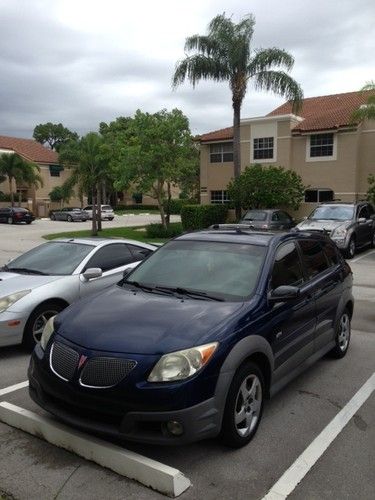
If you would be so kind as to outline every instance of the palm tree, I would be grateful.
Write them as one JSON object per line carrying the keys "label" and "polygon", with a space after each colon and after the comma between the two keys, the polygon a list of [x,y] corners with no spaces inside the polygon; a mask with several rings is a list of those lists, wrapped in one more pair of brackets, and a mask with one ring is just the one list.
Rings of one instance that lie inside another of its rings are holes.
{"label": "palm tree", "polygon": [[366,119],[371,120],[375,120],[375,82],[370,80],[363,88],[362,86],[361,92],[369,92],[369,94],[366,105],[361,106],[361,107],[354,111],[351,117],[351,121],[354,123],[358,123]]}
{"label": "palm tree", "polygon": [[13,186],[25,184],[28,186],[34,186],[43,185],[43,180],[39,174],[40,170],[39,166],[33,163],[25,161],[17,153],[3,153],[0,157],[0,178],[7,178],[9,183],[9,189],[12,208],[14,205],[14,193]]}
{"label": "palm tree", "polygon": [[255,20],[251,14],[247,15],[237,24],[233,22],[231,18],[226,17],[224,13],[213,18],[208,27],[208,35],[194,35],[186,39],[185,48],[186,53],[194,51],[194,55],[189,55],[177,64],[173,78],[173,86],[175,87],[184,82],[186,77],[195,86],[198,81],[211,79],[215,81],[228,81],[232,94],[233,120],[233,146],[234,178],[240,175],[241,168],[240,147],[240,119],[242,102],[246,94],[248,82],[252,81],[257,90],[271,91],[292,101],[294,111],[298,110],[301,105],[303,94],[302,90],[298,83],[285,72],[291,70],[294,64],[294,59],[287,51],[275,48],[251,50],[251,43],[254,30]]}

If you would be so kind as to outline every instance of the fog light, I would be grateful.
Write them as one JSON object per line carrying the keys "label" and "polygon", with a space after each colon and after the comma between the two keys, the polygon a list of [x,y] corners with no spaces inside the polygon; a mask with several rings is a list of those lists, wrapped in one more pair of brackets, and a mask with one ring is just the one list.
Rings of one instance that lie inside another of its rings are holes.
{"label": "fog light", "polygon": [[183,434],[184,430],[183,426],[180,422],[176,421],[168,421],[166,426],[169,433],[175,436],[180,436]]}

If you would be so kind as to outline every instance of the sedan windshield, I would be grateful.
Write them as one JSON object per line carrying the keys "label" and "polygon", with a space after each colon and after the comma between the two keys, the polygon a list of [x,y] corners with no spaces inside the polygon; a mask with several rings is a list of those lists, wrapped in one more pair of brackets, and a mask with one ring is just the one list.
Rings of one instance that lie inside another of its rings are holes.
{"label": "sedan windshield", "polygon": [[267,212],[258,210],[249,210],[245,215],[242,220],[259,221],[265,221],[267,218]]}
{"label": "sedan windshield", "polygon": [[22,272],[26,273],[56,275],[70,275],[82,261],[93,249],[93,245],[80,244],[72,242],[58,242],[52,242],[46,243],[37,247],[18,257],[2,269],[7,271]]}
{"label": "sedan windshield", "polygon": [[319,206],[310,214],[309,219],[316,220],[337,220],[341,221],[350,220],[353,218],[354,210],[353,206],[333,205],[327,206]]}
{"label": "sedan windshield", "polygon": [[[138,286],[148,286],[150,291],[160,289],[165,291],[169,289],[178,293],[185,294],[196,299],[211,299],[242,300],[252,294],[255,289],[266,251],[266,247],[244,244],[220,242],[176,240],[167,244],[151,256],[130,275],[125,283],[134,283]],[[193,291],[201,293],[193,295]]]}

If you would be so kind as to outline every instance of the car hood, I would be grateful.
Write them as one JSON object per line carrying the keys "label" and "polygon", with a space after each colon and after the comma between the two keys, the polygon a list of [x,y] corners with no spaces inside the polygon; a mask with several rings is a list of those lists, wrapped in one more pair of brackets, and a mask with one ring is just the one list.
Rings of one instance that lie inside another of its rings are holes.
{"label": "car hood", "polygon": [[57,333],[68,340],[85,348],[100,351],[146,354],[161,354],[204,344],[212,341],[212,333],[227,320],[232,319],[234,314],[243,306],[243,302],[222,302],[205,300],[183,299],[170,295],[162,295],[140,291],[136,292],[114,286],[104,292],[74,304],[59,314],[55,326]]}
{"label": "car hood", "polygon": [[57,280],[62,278],[59,276],[46,276],[40,275],[22,274],[9,272],[0,272],[0,298],[16,292],[25,290],[30,289],[34,289],[38,287]]}
{"label": "car hood", "polygon": [[299,224],[298,223],[297,229],[310,230],[321,230],[321,231],[325,230],[331,232],[341,226],[348,226],[350,223],[350,221],[323,220],[317,220],[307,219]]}

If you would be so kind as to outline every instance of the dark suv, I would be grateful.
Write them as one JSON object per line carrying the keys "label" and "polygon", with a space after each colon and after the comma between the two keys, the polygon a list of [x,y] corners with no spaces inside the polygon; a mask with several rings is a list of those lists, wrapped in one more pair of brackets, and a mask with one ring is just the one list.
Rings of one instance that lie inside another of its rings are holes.
{"label": "dark suv", "polygon": [[328,352],[335,358],[344,357],[349,347],[351,318],[353,313],[352,272],[335,245],[328,237],[313,232],[274,233],[219,229],[182,235],[161,247],[120,282],[98,295],[74,304],[49,320],[33,353],[28,371],[30,395],[35,402],[68,423],[87,430],[136,441],[161,444],[178,444],[220,435],[226,444],[237,448],[247,444],[254,435],[261,420],[264,399],[270,397],[301,372]]}
{"label": "dark suv", "polygon": [[298,225],[295,229],[302,230],[325,232],[334,240],[337,245],[343,252],[347,258],[353,258],[357,249],[370,245],[375,247],[375,211],[372,205],[368,202],[348,203],[342,203],[332,202],[319,205],[309,216],[309,217]]}

